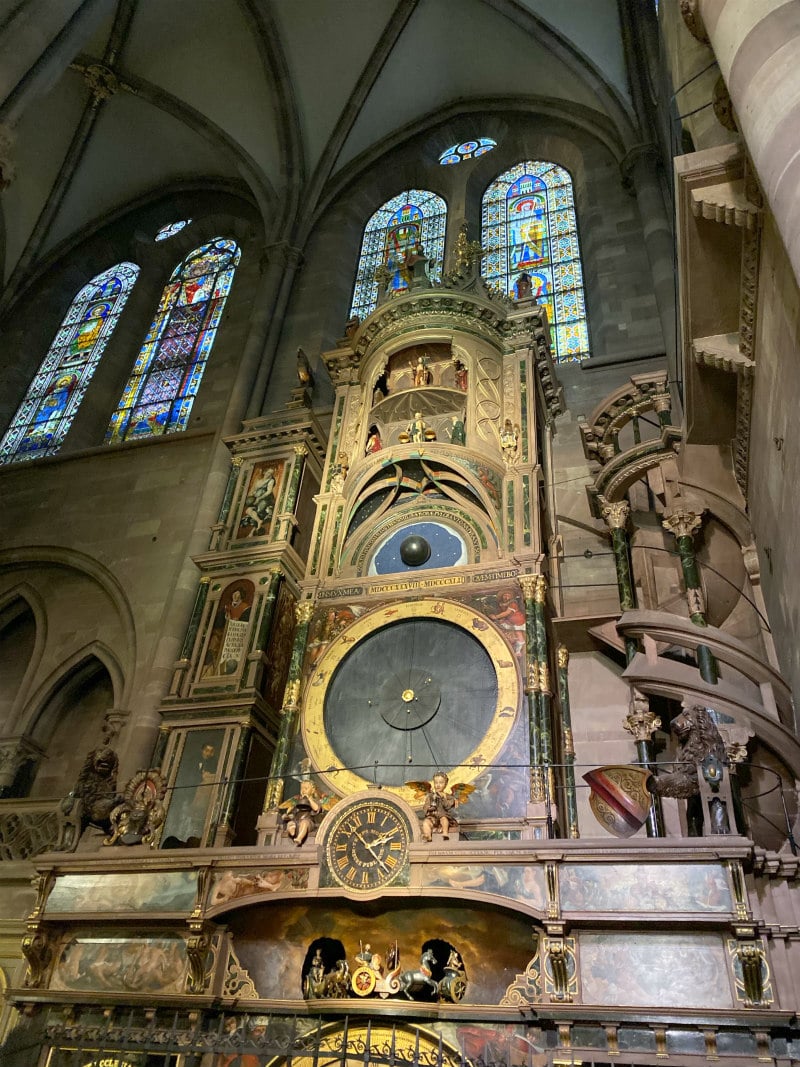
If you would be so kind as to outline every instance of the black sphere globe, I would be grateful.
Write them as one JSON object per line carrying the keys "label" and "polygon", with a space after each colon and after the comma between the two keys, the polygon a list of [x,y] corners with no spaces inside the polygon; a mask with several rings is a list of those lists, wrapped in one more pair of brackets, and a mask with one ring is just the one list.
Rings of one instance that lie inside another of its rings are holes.
{"label": "black sphere globe", "polygon": [[424,537],[413,534],[404,539],[400,545],[400,556],[402,561],[408,566],[414,567],[423,565],[430,558],[431,552],[431,547],[428,541]]}

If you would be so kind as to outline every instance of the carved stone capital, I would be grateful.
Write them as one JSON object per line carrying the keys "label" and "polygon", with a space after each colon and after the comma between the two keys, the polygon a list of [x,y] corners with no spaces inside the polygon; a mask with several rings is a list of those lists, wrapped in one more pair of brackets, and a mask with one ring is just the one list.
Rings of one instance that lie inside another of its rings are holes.
{"label": "carved stone capital", "polygon": [[650,710],[648,698],[641,693],[635,692],[632,696],[628,714],[623,723],[624,729],[632,735],[637,742],[646,742],[651,740],[653,733],[661,727],[661,719]]}
{"label": "carved stone capital", "polygon": [[11,739],[0,741],[0,786],[11,786],[18,772],[25,762],[37,759],[42,755],[42,749],[22,736]]}
{"label": "carved stone capital", "polygon": [[601,516],[610,529],[625,529],[629,519],[630,513],[630,506],[626,500],[610,502],[604,497],[599,497],[599,504]]}
{"label": "carved stone capital", "polygon": [[664,393],[662,394],[655,394],[653,398],[653,405],[654,411],[658,414],[667,411],[671,411],[672,405],[672,401],[669,393]]}
{"label": "carved stone capital", "polygon": [[297,623],[302,625],[310,622],[314,609],[314,603],[311,599],[297,604],[295,607],[295,614]]}
{"label": "carved stone capital", "polygon": [[676,537],[693,536],[699,531],[702,525],[702,514],[685,508],[675,508],[665,514],[662,524],[665,529]]}
{"label": "carved stone capital", "polygon": [[557,662],[559,669],[565,670],[568,666],[569,660],[569,649],[563,644],[558,646],[557,651]]}
{"label": "carved stone capital", "polygon": [[298,457],[302,457],[308,454],[308,449],[305,444],[294,446],[293,451]]}

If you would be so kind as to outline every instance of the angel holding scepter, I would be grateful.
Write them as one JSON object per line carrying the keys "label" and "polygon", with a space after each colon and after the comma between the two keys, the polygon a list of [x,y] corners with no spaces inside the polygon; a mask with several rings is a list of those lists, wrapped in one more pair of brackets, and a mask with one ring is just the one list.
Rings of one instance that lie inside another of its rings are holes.
{"label": "angel holding scepter", "polygon": [[423,840],[430,843],[434,832],[441,832],[443,840],[449,840],[449,830],[458,824],[454,812],[457,804],[466,800],[474,790],[474,786],[458,783],[448,789],[449,778],[446,773],[440,771],[434,774],[432,782],[426,781],[411,782],[407,783],[417,793],[417,798],[423,800],[423,820],[421,826]]}

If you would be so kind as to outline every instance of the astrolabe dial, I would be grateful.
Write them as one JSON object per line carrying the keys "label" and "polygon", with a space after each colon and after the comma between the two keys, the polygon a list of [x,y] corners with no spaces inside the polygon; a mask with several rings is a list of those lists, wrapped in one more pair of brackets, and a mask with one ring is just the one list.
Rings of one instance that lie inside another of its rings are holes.
{"label": "astrolabe dial", "polygon": [[412,834],[410,823],[403,811],[390,798],[381,796],[353,800],[337,806],[332,816],[333,820],[325,835],[324,858],[328,884],[336,884],[357,892],[367,892],[407,880],[409,851]]}
{"label": "astrolabe dial", "polygon": [[376,786],[389,788],[412,803],[415,798],[406,783],[430,778],[436,770],[457,771],[460,782],[471,782],[493,763],[512,730],[520,693],[516,661],[503,636],[489,621],[465,605],[447,601],[427,600],[395,605],[359,617],[324,653],[306,691],[303,720],[303,738],[313,765],[335,792],[348,794]]}

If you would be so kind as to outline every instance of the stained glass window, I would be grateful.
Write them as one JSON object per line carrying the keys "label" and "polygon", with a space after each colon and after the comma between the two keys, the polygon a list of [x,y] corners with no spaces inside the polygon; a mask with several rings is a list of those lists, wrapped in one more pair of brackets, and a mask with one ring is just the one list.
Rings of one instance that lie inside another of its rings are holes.
{"label": "stained glass window", "polygon": [[155,234],[154,241],[158,242],[163,241],[175,235],[191,223],[191,219],[180,220],[164,226]]}
{"label": "stained glass window", "polygon": [[581,360],[590,354],[581,262],[571,177],[567,171],[552,162],[521,162],[500,176],[486,189],[482,204],[482,245],[488,250],[482,261],[482,274],[487,281],[502,288],[506,294],[513,295],[520,275],[527,274],[539,303],[546,306],[551,327],[554,356],[559,361]]}
{"label": "stained glass window", "polygon": [[378,289],[375,273],[379,267],[386,266],[391,273],[390,287],[397,293],[409,287],[408,271],[405,266],[405,256],[420,242],[426,256],[434,260],[431,279],[438,282],[441,278],[447,208],[443,199],[428,190],[409,190],[395,196],[375,212],[365,227],[351,309],[351,314],[363,318],[372,312],[377,305]]}
{"label": "stained glass window", "polygon": [[82,288],[73,301],[21,405],[0,444],[0,463],[8,463],[55,454],[59,449],[78,409],[105,347],[139,273],[139,267],[132,263],[121,263],[98,275]]}
{"label": "stained glass window", "polygon": [[198,390],[240,255],[237,245],[229,239],[216,238],[207,244],[191,252],[174,271],[162,294],[157,310],[116,411],[112,417],[106,436],[106,444],[186,430],[193,402]]}
{"label": "stained glass window", "polygon": [[490,138],[479,138],[474,140],[467,141],[460,144],[451,146],[440,155],[439,160],[440,165],[453,165],[465,160],[479,157],[493,150],[498,143]]}

